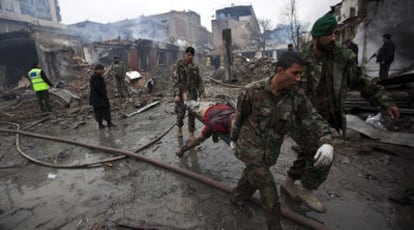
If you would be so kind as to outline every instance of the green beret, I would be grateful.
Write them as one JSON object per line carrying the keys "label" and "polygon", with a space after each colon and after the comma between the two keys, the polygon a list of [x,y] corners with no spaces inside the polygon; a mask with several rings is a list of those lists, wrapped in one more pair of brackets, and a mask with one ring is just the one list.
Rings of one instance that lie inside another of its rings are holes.
{"label": "green beret", "polygon": [[311,31],[311,35],[314,37],[322,36],[325,35],[329,34],[336,28],[338,24],[334,15],[330,14],[326,14],[317,20],[314,24]]}

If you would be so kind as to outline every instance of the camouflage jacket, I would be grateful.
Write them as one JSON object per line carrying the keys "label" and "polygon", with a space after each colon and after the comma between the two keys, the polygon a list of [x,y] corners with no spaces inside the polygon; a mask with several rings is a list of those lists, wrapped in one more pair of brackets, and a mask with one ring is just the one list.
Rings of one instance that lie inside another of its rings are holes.
{"label": "camouflage jacket", "polygon": [[375,84],[371,78],[362,74],[360,69],[355,62],[355,54],[350,50],[336,43],[334,49],[329,53],[327,57],[321,58],[314,57],[312,50],[312,42],[304,45],[301,49],[301,53],[308,62],[302,78],[301,87],[305,90],[308,97],[318,110],[315,102],[319,100],[323,100],[323,98],[318,98],[316,92],[323,75],[328,78],[333,88],[327,90],[332,93],[329,98],[325,98],[329,101],[330,115],[326,119],[330,120],[332,126],[338,129],[346,127],[344,115],[344,103],[346,96],[347,88],[360,91],[362,96],[368,100],[372,105],[376,106],[381,105],[384,109],[394,104],[392,99],[385,95],[383,87]]}
{"label": "camouflage jacket", "polygon": [[184,91],[188,91],[194,93],[198,96],[202,95],[204,92],[204,84],[202,80],[199,72],[199,68],[196,64],[192,63],[187,65],[184,60],[177,61],[176,66],[174,77],[175,82],[173,88],[173,96],[180,96]]}
{"label": "camouflage jacket", "polygon": [[328,123],[315,111],[311,103],[306,97],[302,89],[298,88],[280,96],[274,96],[271,91],[270,86],[270,77],[263,80],[251,83],[246,86],[246,90],[239,96],[238,100],[237,109],[233,122],[231,132],[231,140],[236,142],[237,149],[236,156],[241,160],[247,164],[259,166],[270,166],[275,164],[279,155],[281,145],[285,134],[295,127],[313,140],[313,144],[309,147],[314,151],[322,144],[331,142],[332,138]]}
{"label": "camouflage jacket", "polygon": [[120,60],[118,64],[112,63],[111,66],[111,71],[114,76],[119,76],[124,77],[125,74],[127,70],[126,65],[122,62]]}

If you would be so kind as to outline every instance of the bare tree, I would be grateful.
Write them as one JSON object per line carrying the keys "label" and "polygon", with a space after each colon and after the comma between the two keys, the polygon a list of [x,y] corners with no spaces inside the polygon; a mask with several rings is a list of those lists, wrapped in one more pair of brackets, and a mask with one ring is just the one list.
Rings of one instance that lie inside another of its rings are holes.
{"label": "bare tree", "polygon": [[297,1],[295,0],[287,0],[286,4],[285,5],[285,9],[282,15],[283,15],[282,21],[283,21],[289,26],[290,30],[290,35],[293,45],[298,49],[302,44],[305,40],[305,31],[308,26],[307,24],[303,24],[298,20],[297,11],[297,4],[296,6]]}
{"label": "bare tree", "polygon": [[258,23],[260,27],[260,33],[253,35],[253,39],[256,43],[257,47],[260,51],[261,48],[263,52],[265,51],[267,43],[270,39],[270,35],[272,28],[271,20],[269,19],[260,19],[259,18]]}

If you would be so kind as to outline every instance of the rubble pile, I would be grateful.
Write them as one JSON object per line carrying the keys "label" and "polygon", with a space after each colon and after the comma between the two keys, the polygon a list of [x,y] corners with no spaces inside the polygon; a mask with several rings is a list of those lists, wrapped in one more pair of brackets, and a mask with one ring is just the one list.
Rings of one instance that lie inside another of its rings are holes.
{"label": "rubble pile", "polygon": [[[269,77],[273,75],[276,64],[272,58],[268,57],[259,58],[255,58],[251,60],[240,55],[233,56],[232,78],[234,82],[238,82],[242,85],[265,78],[265,77]],[[225,70],[223,66],[220,66],[211,77],[217,80],[225,80]]]}
{"label": "rubble pile", "polygon": [[271,57],[255,58],[251,60],[248,59],[239,55],[233,56],[233,67],[232,71],[234,79],[243,84],[248,83],[262,79],[266,77],[269,77],[273,75],[276,64]]}

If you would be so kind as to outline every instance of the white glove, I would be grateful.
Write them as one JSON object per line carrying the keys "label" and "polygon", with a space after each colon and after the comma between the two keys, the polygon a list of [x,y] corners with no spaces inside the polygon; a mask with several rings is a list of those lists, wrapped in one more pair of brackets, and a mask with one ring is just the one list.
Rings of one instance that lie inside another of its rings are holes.
{"label": "white glove", "polygon": [[317,151],[314,157],[314,167],[319,167],[326,166],[332,163],[333,158],[334,150],[333,146],[329,144],[323,144]]}
{"label": "white glove", "polygon": [[235,151],[236,145],[234,141],[231,141],[230,143],[230,147],[233,151],[234,149]]}

